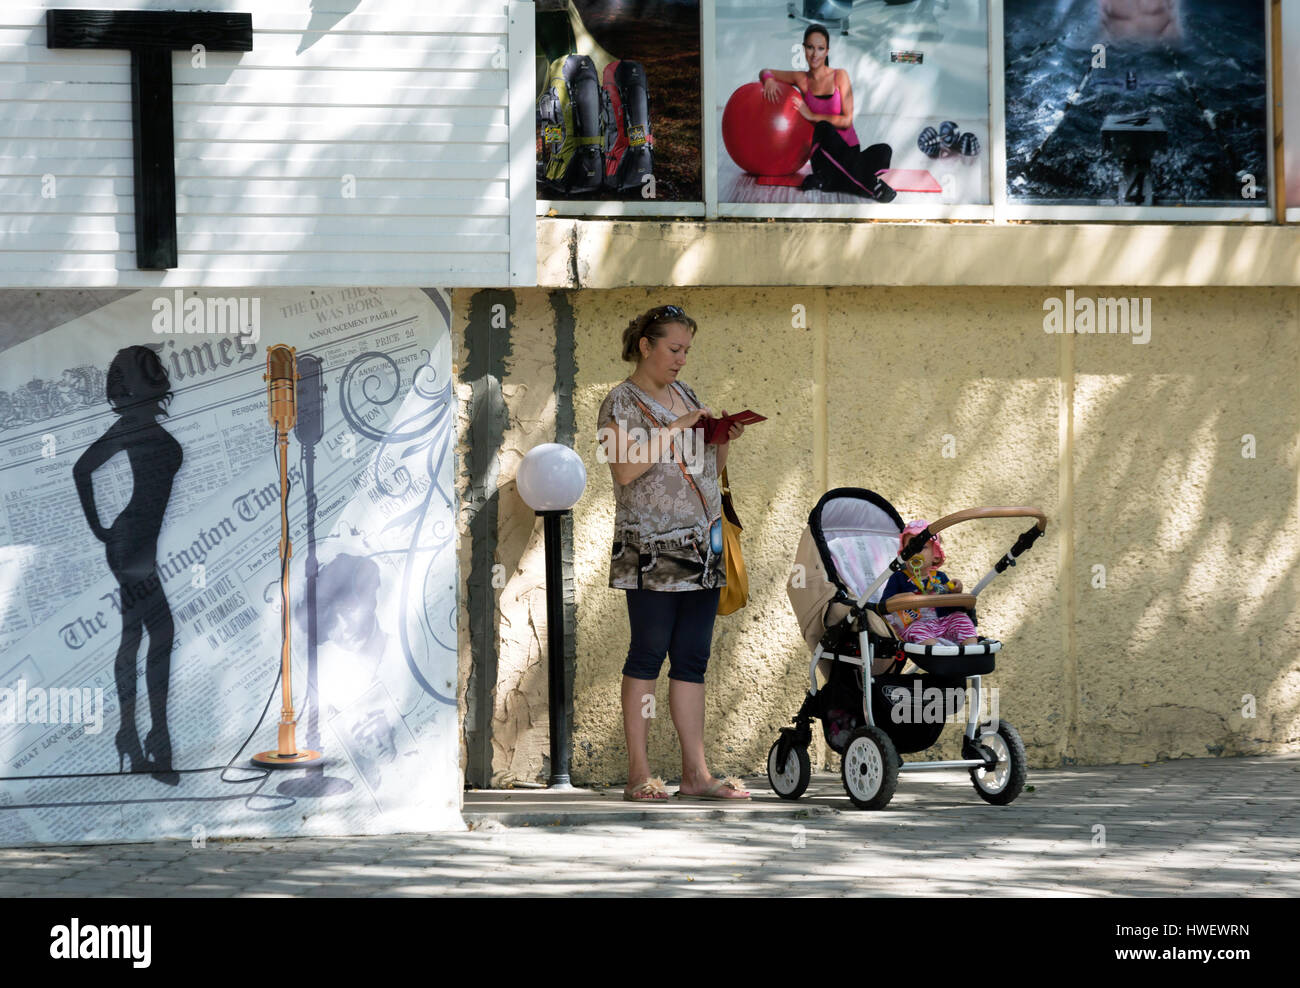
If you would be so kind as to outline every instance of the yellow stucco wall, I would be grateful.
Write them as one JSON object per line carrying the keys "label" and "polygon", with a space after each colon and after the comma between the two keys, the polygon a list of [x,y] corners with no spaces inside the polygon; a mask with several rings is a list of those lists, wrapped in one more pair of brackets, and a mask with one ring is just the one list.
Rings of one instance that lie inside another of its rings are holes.
{"label": "yellow stucco wall", "polygon": [[1300,286],[1300,224],[1236,223],[1215,225],[1194,223],[904,222],[819,219],[812,222],[760,220],[693,220],[659,221],[588,217],[580,219],[554,217],[537,219],[538,284],[571,289],[613,289],[628,286],[747,286],[751,285],[868,286],[1130,285],[1135,279],[1150,286]]}
{"label": "yellow stucco wall", "polygon": [[[888,497],[905,517],[929,517],[980,504],[1035,504],[1049,515],[1048,535],[980,598],[981,629],[1006,643],[995,675],[1001,714],[1021,728],[1032,764],[1095,763],[1285,750],[1300,745],[1300,505],[1300,306],[1295,289],[1125,289],[1124,295],[1152,298],[1151,342],[1139,346],[1128,336],[1059,336],[1043,330],[1043,299],[1065,291],[1051,288],[857,288],[584,289],[569,294],[576,321],[575,446],[587,464],[590,484],[574,515],[578,634],[573,773],[576,781],[610,782],[626,776],[618,690],[628,631],[623,594],[606,588],[613,510],[609,470],[595,459],[595,413],[606,392],[631,369],[617,358],[619,334],[630,316],[656,303],[679,302],[702,324],[683,378],[716,408],[753,408],[770,418],[737,442],[730,463],[751,586],[750,606],[718,621],[709,673],[706,742],[714,772],[760,772],[775,732],[796,711],[806,686],[807,655],[783,588],[807,511],[827,487],[868,486]],[[507,687],[526,699],[497,723],[500,764],[521,778],[539,762],[545,736],[543,607],[524,636],[512,612],[500,643]],[[533,355],[511,364],[512,456],[553,435],[553,407],[540,398],[555,382],[537,339],[554,318],[543,291],[519,291],[518,325]],[[961,525],[945,537],[949,572],[972,585],[1027,524],[1018,520]],[[514,584],[540,586],[540,535],[511,487],[501,500],[501,538]],[[668,778],[678,774],[679,759],[662,676],[650,742],[652,765]],[[1117,290],[1073,285],[1078,296],[1119,295]],[[834,762],[817,737],[813,764]],[[933,756],[955,754],[955,729]],[[1246,694],[1255,698],[1256,718],[1241,716]],[[1255,458],[1241,456],[1246,434],[1254,436]]]}
{"label": "yellow stucco wall", "polygon": [[[1074,581],[1078,601],[1073,628],[1079,660],[1079,713],[1074,755],[1084,762],[1144,760],[1159,756],[1251,753],[1279,750],[1277,741],[1300,736],[1300,540],[1297,536],[1297,469],[1300,464],[1300,343],[1296,290],[1164,290],[1152,292],[1155,327],[1146,348],[1078,337],[1073,355],[1076,383],[1073,466],[1076,530]],[[1093,565],[1106,566],[1106,589],[1093,589]],[[1256,698],[1257,718],[1242,718],[1243,696]],[[1247,435],[1254,437],[1254,458],[1243,457]]]}
{"label": "yellow stucco wall", "polygon": [[[1005,642],[991,684],[999,687],[999,713],[1021,729],[1030,758],[1040,764],[1055,763],[1062,752],[1061,645],[1062,607],[1056,590],[1061,540],[1058,472],[1061,450],[1059,423],[1061,392],[1057,338],[1042,331],[1042,292],[1007,289],[942,290],[909,288],[829,292],[827,384],[829,486],[866,486],[889,498],[903,517],[932,519],[964,508],[988,505],[1032,505],[1047,512],[1048,533],[1015,568],[997,579],[980,598],[981,632]],[[971,587],[1031,523],[1028,519],[967,522],[944,535],[947,573]],[[958,730],[946,729],[940,754],[959,757]]]}
{"label": "yellow stucco wall", "polygon": [[[798,707],[799,675],[789,667],[802,641],[783,589],[789,561],[816,493],[809,417],[814,387],[812,329],[792,329],[788,292],[780,289],[681,292],[673,294],[702,324],[683,377],[712,408],[738,411],[748,406],[770,418],[737,442],[733,472],[729,461],[734,500],[745,529],[743,540],[751,591],[749,606],[716,622],[713,655],[729,657],[710,664],[706,705],[706,743],[714,772],[752,771],[765,759],[772,731],[794,712],[785,708],[792,697]],[[575,512],[575,574],[578,581],[579,651],[575,698],[575,776],[597,779],[623,779],[626,759],[619,704],[619,681],[629,642],[625,594],[607,587],[613,520],[612,480],[608,466],[594,462],[595,416],[608,390],[632,370],[619,357],[621,332],[631,315],[670,297],[662,292],[631,291],[575,294],[578,377],[574,398],[578,431],[575,445],[588,464],[588,490]],[[665,662],[649,739],[652,762],[668,778],[679,774],[680,759],[669,715]]]}

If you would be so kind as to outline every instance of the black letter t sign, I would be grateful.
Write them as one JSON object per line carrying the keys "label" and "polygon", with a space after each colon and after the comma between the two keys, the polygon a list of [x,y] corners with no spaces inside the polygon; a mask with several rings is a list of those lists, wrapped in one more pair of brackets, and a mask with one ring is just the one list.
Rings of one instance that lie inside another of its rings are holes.
{"label": "black letter t sign", "polygon": [[90,48],[127,49],[131,51],[132,83],[135,217],[138,267],[142,269],[177,268],[177,246],[171,61],[173,50],[190,51],[196,43],[211,51],[252,51],[251,13],[230,13],[52,9],[47,11],[47,48]]}

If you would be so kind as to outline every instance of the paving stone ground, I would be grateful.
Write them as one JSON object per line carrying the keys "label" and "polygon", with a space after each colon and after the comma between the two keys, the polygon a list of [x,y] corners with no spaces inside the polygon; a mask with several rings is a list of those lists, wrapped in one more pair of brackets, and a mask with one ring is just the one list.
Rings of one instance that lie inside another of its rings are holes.
{"label": "paving stone ground", "polygon": [[465,815],[473,829],[449,834],[208,842],[202,849],[181,841],[89,846],[0,849],[0,896],[150,897],[261,896],[567,896],[591,894],[630,896],[763,895],[798,896],[1300,896],[1300,755],[1263,758],[1194,759],[1153,764],[1032,771],[1029,790],[1008,808],[985,805],[962,772],[905,775],[888,810],[862,813],[851,807],[836,776],[818,775],[798,803],[781,802],[754,779],[752,805],[684,804],[651,808],[622,802],[618,793],[466,793]]}

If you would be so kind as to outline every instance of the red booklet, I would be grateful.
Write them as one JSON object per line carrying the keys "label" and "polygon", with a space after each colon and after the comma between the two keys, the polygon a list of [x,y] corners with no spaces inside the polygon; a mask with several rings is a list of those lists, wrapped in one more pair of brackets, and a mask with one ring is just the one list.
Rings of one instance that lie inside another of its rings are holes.
{"label": "red booklet", "polygon": [[721,418],[702,417],[696,424],[695,428],[704,430],[704,440],[706,444],[722,444],[728,442],[728,434],[732,424],[737,423],[744,425],[748,425],[766,420],[766,417],[749,410],[741,412]]}

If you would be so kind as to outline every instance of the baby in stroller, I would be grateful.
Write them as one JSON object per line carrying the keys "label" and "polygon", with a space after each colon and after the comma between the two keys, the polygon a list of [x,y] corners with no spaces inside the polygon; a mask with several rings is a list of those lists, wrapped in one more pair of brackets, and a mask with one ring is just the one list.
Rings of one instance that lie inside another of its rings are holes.
{"label": "baby in stroller", "polygon": [[[881,809],[891,801],[901,772],[966,769],[981,799],[996,806],[1010,804],[1024,788],[1028,758],[1016,728],[993,712],[981,723],[983,677],[993,673],[1002,642],[976,635],[974,611],[979,594],[997,576],[1015,564],[1046,530],[1047,518],[1038,508],[990,506],[960,510],[930,523],[916,521],[907,526],[894,507],[882,496],[864,488],[836,488],[824,494],[810,512],[786,588],[810,654],[808,691],[790,726],[781,727],[768,757],[768,777],[774,792],[783,799],[799,799],[811,780],[812,721],[820,720],[829,748],[841,756],[841,777],[852,804],[862,809]],[[1035,522],[969,591],[937,569],[945,559],[938,533],[967,520],[1032,517]],[[959,758],[903,760],[902,755],[927,751],[939,742],[945,723],[965,721]]]}
{"label": "baby in stroller", "polygon": [[[976,644],[978,638],[975,625],[962,609],[951,607],[904,609],[886,615],[900,641],[927,645]],[[940,535],[934,534],[919,555],[910,558],[907,566],[893,573],[880,595],[883,602],[899,594],[932,594],[961,593],[962,585],[960,579],[950,579],[938,567],[945,561]],[[908,523],[899,537],[899,552],[903,551],[910,540],[928,527],[929,521],[918,519]]]}

